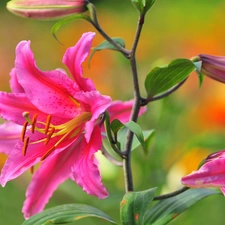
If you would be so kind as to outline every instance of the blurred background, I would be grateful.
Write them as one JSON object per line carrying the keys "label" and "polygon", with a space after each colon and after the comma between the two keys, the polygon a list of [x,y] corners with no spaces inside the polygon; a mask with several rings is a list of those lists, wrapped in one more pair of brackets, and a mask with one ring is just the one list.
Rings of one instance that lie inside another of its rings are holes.
{"label": "blurred background", "polygon": [[[147,157],[141,149],[134,151],[132,165],[134,173],[134,185],[136,191],[158,186],[158,194],[170,192],[181,187],[180,178],[184,175],[196,169],[201,160],[211,153],[225,148],[225,85],[206,78],[200,90],[198,86],[198,78],[194,72],[184,85],[175,93],[164,99],[150,104],[147,112],[140,120],[140,125],[145,129],[155,129],[156,133]],[[171,59],[184,57],[190,58],[201,53],[220,55],[225,55],[225,22],[224,18],[225,2],[221,0],[182,0],[158,0],[147,15],[137,54],[137,58],[142,96],[146,96],[143,83],[146,75],[152,67],[169,63]],[[49,70],[64,66],[61,62],[64,53],[67,48],[75,44],[83,32],[95,31],[86,21],[74,21],[59,29],[57,36],[63,45],[59,44],[52,36],[51,29],[55,22],[47,22],[31,20],[17,17],[8,12],[5,7],[7,0],[0,1],[0,90],[9,92],[9,72],[13,68],[15,56],[14,52],[17,44],[22,40],[31,40],[31,47],[34,53],[38,67],[44,70]],[[110,193],[110,197],[104,200],[99,200],[86,194],[73,181],[68,181],[61,185],[54,194],[46,208],[67,203],[82,203],[91,205],[99,208],[110,215],[114,220],[119,221],[119,205],[124,193],[123,170],[114,166],[106,160],[101,158],[101,171],[104,183]],[[131,75],[128,61],[119,53],[106,50],[97,53],[93,58],[90,68],[84,63],[84,76],[91,77],[102,94],[109,95],[114,99],[128,100],[132,98],[132,90]],[[111,36],[125,38],[127,49],[131,47],[137,23],[137,13],[129,0],[103,0],[92,0],[98,9],[99,21],[103,29]],[[0,225],[20,225],[23,221],[21,210],[25,196],[25,190],[32,176],[28,172],[19,178],[8,183],[5,188],[0,188]],[[169,224],[173,225],[224,224],[225,218],[225,198],[221,195],[208,197],[195,205]],[[107,222],[96,219],[83,219],[72,224],[107,224]],[[94,41],[94,45],[98,45],[103,39],[98,33]],[[3,166],[6,156],[0,153],[0,168]]]}

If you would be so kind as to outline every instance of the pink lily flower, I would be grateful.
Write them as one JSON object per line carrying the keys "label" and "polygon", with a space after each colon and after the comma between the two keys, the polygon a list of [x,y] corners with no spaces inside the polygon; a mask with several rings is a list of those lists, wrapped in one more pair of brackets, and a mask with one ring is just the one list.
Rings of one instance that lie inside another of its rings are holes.
{"label": "pink lily flower", "polygon": [[[73,78],[73,80],[68,77],[63,70],[59,69],[45,72],[38,69],[36,65],[29,41],[23,41],[19,43],[16,49],[16,54],[15,67],[11,72],[11,77],[10,84],[12,92],[10,93],[0,92],[0,114],[3,119],[13,122],[7,122],[0,127],[0,145],[4,145],[4,139],[9,140],[4,146],[3,152],[9,154],[8,158],[2,170],[0,178],[0,183],[4,187],[7,182],[19,176],[27,170],[31,168],[32,171],[34,165],[41,162],[41,166],[34,174],[31,182],[26,192],[26,199],[22,210],[26,219],[27,218],[43,210],[50,197],[60,184],[70,177],[89,194],[94,195],[100,198],[104,198],[108,196],[108,192],[102,183],[98,165],[94,155],[102,146],[101,121],[102,115],[107,109],[112,119],[117,118],[124,122],[128,121],[133,103],[133,101],[129,101],[124,103],[120,101],[112,102],[110,97],[102,95],[97,91],[92,81],[82,77],[82,69],[81,65],[89,54],[93,38],[95,33],[90,32],[83,34],[81,38],[75,46],[68,49],[63,58],[63,62],[68,68]],[[140,113],[141,114],[146,110],[143,108]],[[11,131],[14,126],[15,128],[14,132]]]}
{"label": "pink lily flower", "polygon": [[225,151],[219,151],[208,156],[205,160],[203,165],[197,171],[193,171],[191,174],[184,176],[181,180],[183,185],[194,188],[199,188],[216,187],[220,187],[221,191],[225,196]]}

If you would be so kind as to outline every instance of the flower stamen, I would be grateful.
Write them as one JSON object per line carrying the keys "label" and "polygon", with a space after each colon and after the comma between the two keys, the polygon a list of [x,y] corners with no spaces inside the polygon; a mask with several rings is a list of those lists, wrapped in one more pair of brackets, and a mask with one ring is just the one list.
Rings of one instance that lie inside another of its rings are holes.
{"label": "flower stamen", "polygon": [[29,137],[26,137],[24,141],[24,146],[23,144],[22,153],[24,157],[26,154],[27,149],[29,141]]}
{"label": "flower stamen", "polygon": [[40,160],[42,161],[48,157],[55,149],[55,146],[52,147],[42,156]]}
{"label": "flower stamen", "polygon": [[46,121],[45,128],[44,132],[46,133],[44,134],[47,134],[49,130],[51,119],[51,115],[48,115]]}
{"label": "flower stamen", "polygon": [[52,136],[55,131],[55,129],[56,128],[52,127],[48,130],[47,136],[48,135],[44,143],[44,145],[47,145],[50,140]]}
{"label": "flower stamen", "polygon": [[[28,146],[28,144],[33,144],[43,143],[45,147],[49,143],[51,139],[52,139],[56,140],[51,144],[50,148],[46,150],[46,151],[41,158],[41,162],[42,161],[48,157],[56,148],[59,145],[67,138],[72,139],[70,138],[75,138],[81,131],[81,126],[83,126],[86,122],[90,120],[92,115],[90,112],[84,112],[74,118],[71,119],[63,123],[56,125],[52,124],[51,121],[51,115],[47,115],[46,122],[40,121],[37,120],[38,114],[35,114],[31,120],[28,112],[24,112],[23,115],[25,117],[26,121],[24,124],[23,130],[21,135],[21,139],[24,143],[24,145],[22,151],[22,152],[25,157]],[[38,140],[32,141],[29,143],[29,137],[25,137],[26,130],[28,125],[31,125],[30,129],[33,134],[36,131],[46,136]],[[53,138],[58,138],[56,139]]]}
{"label": "flower stamen", "polygon": [[25,134],[27,129],[28,123],[28,121],[25,121],[22,129],[21,136],[20,137],[22,142],[24,142]]}
{"label": "flower stamen", "polygon": [[35,114],[32,119],[31,124],[31,132],[34,133],[36,125],[37,120],[37,116],[39,115]]}
{"label": "flower stamen", "polygon": [[30,169],[30,173],[33,174],[34,172],[34,166],[31,166]]}

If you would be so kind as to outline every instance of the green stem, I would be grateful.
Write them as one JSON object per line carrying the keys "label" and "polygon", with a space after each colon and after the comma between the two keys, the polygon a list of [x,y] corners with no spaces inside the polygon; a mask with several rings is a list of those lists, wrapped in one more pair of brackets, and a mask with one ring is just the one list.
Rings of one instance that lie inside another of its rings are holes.
{"label": "green stem", "polygon": [[184,84],[188,78],[186,78],[186,79],[179,83],[175,86],[166,92],[162,94],[148,99],[144,99],[144,98],[140,101],[142,101],[141,106],[145,106],[146,105],[150,102],[154,101],[159,100],[166,97],[174,92]]}
{"label": "green stem", "polygon": [[93,20],[89,21],[102,36],[120,52],[127,58],[129,58],[130,54],[130,51],[124,48],[120,45],[117,43],[106,34],[99,24],[97,16],[97,14],[95,6],[91,3],[90,2],[87,6],[90,12],[92,18],[91,19]]}
{"label": "green stem", "polygon": [[[133,106],[130,120],[136,122],[137,122],[138,116],[140,110],[141,104],[141,99],[139,85],[137,68],[136,59],[136,51],[140,36],[144,22],[144,18],[144,14],[140,16],[136,32],[135,38],[133,43],[131,52],[130,57],[130,63],[132,72],[132,76],[134,91],[134,104]],[[132,173],[131,162],[131,150],[133,139],[134,133],[129,130],[127,134],[127,141],[125,147],[125,151],[124,153],[125,155],[123,159],[123,164],[125,180],[125,186],[126,192],[132,191],[134,190],[133,183]]]}
{"label": "green stem", "polygon": [[105,113],[105,125],[107,137],[113,150],[119,155],[123,158],[124,153],[122,152],[117,148],[115,139],[113,138],[110,126],[110,121],[109,116],[107,110]]}
{"label": "green stem", "polygon": [[184,187],[176,191],[166,194],[158,196],[156,196],[152,199],[155,200],[161,200],[173,197],[178,195],[188,190],[190,188],[188,187]]}

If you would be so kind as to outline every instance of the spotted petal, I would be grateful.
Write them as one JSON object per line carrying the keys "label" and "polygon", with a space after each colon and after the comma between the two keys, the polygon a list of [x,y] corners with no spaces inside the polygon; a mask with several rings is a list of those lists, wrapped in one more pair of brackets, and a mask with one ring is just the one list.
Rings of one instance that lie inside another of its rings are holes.
{"label": "spotted petal", "polygon": [[18,124],[23,125],[23,124],[25,120],[22,114],[23,114],[23,112],[27,111],[30,113],[31,117],[35,114],[38,113],[42,118],[43,113],[42,113],[32,104],[31,104],[24,93],[12,93],[0,92],[0,116],[6,120],[10,120]]}
{"label": "spotted petal", "polygon": [[44,72],[38,69],[35,63],[33,52],[30,49],[30,41],[23,41],[18,44],[16,51],[16,59],[15,63],[16,75],[19,83],[24,90],[27,97],[39,110],[49,114],[54,115],[70,118],[76,116],[79,110],[78,104],[77,103],[73,96],[75,92],[74,87],[73,88],[74,83],[69,77],[60,70],[55,70]]}
{"label": "spotted petal", "polygon": [[92,91],[88,92],[80,92],[76,93],[75,97],[79,100],[84,111],[89,111],[92,113],[92,117],[91,120],[86,123],[85,128],[86,133],[85,134],[86,141],[89,142],[93,129],[97,119],[99,118],[102,113],[106,111],[106,109],[110,106],[111,100],[111,98],[110,97],[101,95],[98,91]]}

